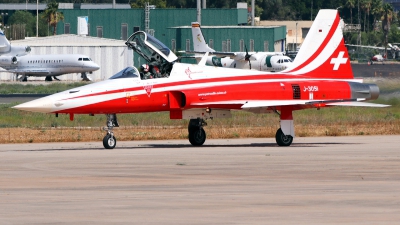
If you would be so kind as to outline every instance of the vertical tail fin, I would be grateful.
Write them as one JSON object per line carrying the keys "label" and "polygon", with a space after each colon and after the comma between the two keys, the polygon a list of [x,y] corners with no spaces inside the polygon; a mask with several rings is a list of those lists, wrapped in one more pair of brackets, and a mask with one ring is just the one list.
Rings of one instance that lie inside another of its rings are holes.
{"label": "vertical tail fin", "polygon": [[10,43],[7,39],[3,31],[0,28],[0,54],[4,53],[9,52],[11,47]]}
{"label": "vertical tail fin", "polygon": [[203,35],[201,31],[200,24],[197,22],[192,22],[192,32],[194,51],[197,52],[215,52],[215,50],[209,47],[205,40]]}
{"label": "vertical tail fin", "polygon": [[296,74],[308,76],[316,78],[352,79],[353,75],[350,63],[350,60],[347,49],[344,44],[341,21],[337,10],[320,10],[307,35],[294,61],[291,69],[284,72],[290,72]]}

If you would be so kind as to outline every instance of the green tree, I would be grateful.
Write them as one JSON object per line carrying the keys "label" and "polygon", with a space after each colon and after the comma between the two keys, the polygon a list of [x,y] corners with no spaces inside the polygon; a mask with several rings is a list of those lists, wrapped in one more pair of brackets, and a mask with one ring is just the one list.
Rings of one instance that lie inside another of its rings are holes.
{"label": "green tree", "polygon": [[372,0],[371,5],[371,13],[373,17],[373,26],[375,31],[375,27],[377,27],[377,21],[378,17],[380,19],[383,13],[383,4],[382,0]]}
{"label": "green tree", "polygon": [[353,24],[352,17],[352,12],[355,5],[355,0],[346,0],[345,6],[350,9],[350,24]]}
{"label": "green tree", "polygon": [[20,24],[25,24],[25,32],[26,36],[35,36],[36,34],[36,21],[34,16],[30,13],[26,11],[16,11],[9,19],[8,21],[9,25]]}
{"label": "green tree", "polygon": [[388,34],[390,29],[390,24],[393,18],[394,14],[394,10],[391,4],[387,3],[384,3],[382,9],[383,7],[383,14],[382,27],[384,34],[384,39],[385,55],[387,55],[387,54]]}
{"label": "green tree", "polygon": [[[10,25],[19,24],[25,24],[25,32],[26,36],[36,36],[36,16],[29,12],[25,11],[16,11],[9,19],[9,23]],[[42,14],[39,14],[39,18],[38,22],[39,22],[38,26],[39,30],[39,36],[47,36],[48,34],[48,26],[46,20],[42,18]]]}
{"label": "green tree", "polygon": [[368,30],[366,30],[366,28],[367,22],[368,24],[370,23],[368,22],[367,21],[367,15],[369,19],[369,14],[371,6],[371,0],[361,0],[360,2],[360,6],[361,8],[364,12],[364,17],[363,28],[364,32],[368,32],[369,30],[369,25],[367,27],[368,27]]}
{"label": "green tree", "polygon": [[64,17],[63,13],[58,11],[58,9],[59,3],[58,3],[54,0],[47,4],[46,8],[44,11],[44,15],[43,15],[46,19],[50,27],[53,27],[53,35],[56,35],[57,25],[59,21],[64,21]]}

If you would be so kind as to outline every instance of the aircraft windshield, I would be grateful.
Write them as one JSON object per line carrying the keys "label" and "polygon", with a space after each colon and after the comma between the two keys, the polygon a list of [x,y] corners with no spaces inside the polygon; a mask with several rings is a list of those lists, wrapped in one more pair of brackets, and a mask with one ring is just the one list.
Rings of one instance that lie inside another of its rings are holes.
{"label": "aircraft windshield", "polygon": [[139,77],[139,73],[138,70],[134,67],[128,67],[124,69],[117,73],[108,79],[112,79],[129,78],[134,78]]}
{"label": "aircraft windshield", "polygon": [[152,36],[151,35],[147,35],[147,41],[159,50],[164,54],[167,56],[170,54],[170,49],[157,39],[156,39]]}
{"label": "aircraft windshield", "polygon": [[161,77],[168,77],[172,69],[174,63],[178,58],[171,50],[158,40],[152,36],[142,31],[138,31],[131,35],[128,39],[125,44],[146,60],[148,65],[154,68],[158,68],[159,72],[157,73],[161,74]]}
{"label": "aircraft windshield", "polygon": [[176,55],[164,44],[154,37],[142,31],[138,31],[129,37],[125,44],[132,49],[141,56],[148,62],[154,61],[158,61],[158,63],[162,63],[162,58],[170,63],[171,63],[177,60]]}
{"label": "aircraft windshield", "polygon": [[150,58],[153,52],[154,51],[150,48],[146,46],[145,41],[145,34],[143,33],[138,33],[138,34],[131,37],[127,42],[128,46],[132,48],[145,59],[149,62],[151,61],[151,58]]}

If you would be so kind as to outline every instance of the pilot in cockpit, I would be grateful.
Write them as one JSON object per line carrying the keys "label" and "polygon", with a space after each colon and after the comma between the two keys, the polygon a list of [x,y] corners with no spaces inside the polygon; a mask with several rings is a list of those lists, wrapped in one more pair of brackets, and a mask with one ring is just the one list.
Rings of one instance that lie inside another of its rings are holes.
{"label": "pilot in cockpit", "polygon": [[153,76],[150,71],[149,65],[145,64],[142,64],[140,68],[140,71],[141,79],[152,79],[153,77]]}

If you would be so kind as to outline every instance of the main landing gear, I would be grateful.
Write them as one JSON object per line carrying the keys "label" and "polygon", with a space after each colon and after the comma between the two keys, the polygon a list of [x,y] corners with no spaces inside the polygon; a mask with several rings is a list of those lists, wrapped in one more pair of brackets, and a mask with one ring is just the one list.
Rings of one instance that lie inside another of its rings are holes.
{"label": "main landing gear", "polygon": [[277,131],[275,136],[276,142],[279,146],[289,146],[292,144],[294,135],[294,130],[293,117],[292,113],[293,111],[293,107],[291,106],[282,106],[281,109],[281,113],[279,113],[275,109],[275,113],[279,115],[280,117],[280,127]]}
{"label": "main landing gear", "polygon": [[279,146],[290,146],[293,140],[293,137],[290,135],[285,135],[282,131],[280,127],[277,131],[275,136],[276,142]]}
{"label": "main landing gear", "polygon": [[116,114],[106,114],[107,118],[107,127],[103,129],[107,131],[107,133],[103,139],[103,146],[107,149],[111,149],[115,148],[116,144],[116,139],[113,133],[113,127],[119,127],[119,123],[118,125]]}
{"label": "main landing gear", "polygon": [[206,134],[203,128],[203,126],[205,126],[208,124],[202,119],[198,118],[196,119],[190,119],[188,127],[189,137],[189,142],[194,146],[199,146],[203,145],[206,139]]}

